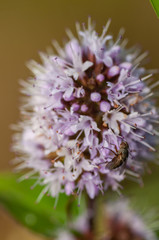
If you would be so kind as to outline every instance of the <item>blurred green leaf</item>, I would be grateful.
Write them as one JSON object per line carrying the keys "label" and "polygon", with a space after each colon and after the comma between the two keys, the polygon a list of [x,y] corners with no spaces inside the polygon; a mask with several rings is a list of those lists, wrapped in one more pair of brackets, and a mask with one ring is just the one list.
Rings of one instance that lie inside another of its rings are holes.
{"label": "blurred green leaf", "polygon": [[17,220],[24,225],[33,230],[46,236],[51,237],[55,236],[58,229],[62,227],[66,227],[67,222],[68,218],[72,215],[72,219],[73,218],[77,217],[83,210],[85,206],[84,199],[81,199],[81,205],[79,208],[77,205],[77,199],[74,199],[73,196],[69,197],[64,194],[60,194],[56,208],[54,208],[55,199],[48,196],[44,196],[40,202],[41,203],[36,203],[36,200],[43,188],[41,186],[37,186],[35,189],[31,190],[31,186],[33,185],[35,181],[29,179],[19,183],[16,176],[12,174],[8,174],[0,173],[0,202],[13,216]]}
{"label": "blurred green leaf", "polygon": [[155,11],[158,18],[159,18],[159,0],[150,0],[151,3]]}

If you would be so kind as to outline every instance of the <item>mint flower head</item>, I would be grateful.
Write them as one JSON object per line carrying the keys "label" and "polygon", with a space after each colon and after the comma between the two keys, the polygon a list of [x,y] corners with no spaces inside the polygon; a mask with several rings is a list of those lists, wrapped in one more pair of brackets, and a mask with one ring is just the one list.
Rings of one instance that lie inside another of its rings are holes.
{"label": "mint flower head", "polygon": [[85,189],[89,196],[92,200],[99,192],[104,192],[110,186],[114,190],[118,190],[119,184],[126,176],[139,178],[147,161],[145,159],[152,158],[152,152],[154,151],[155,137],[158,133],[153,126],[158,123],[158,115],[152,101],[149,99],[153,94],[152,90],[158,85],[152,81],[152,74],[144,68],[139,66],[140,61],[144,58],[145,54],[139,54],[139,50],[134,48],[129,49],[125,49],[126,41],[119,36],[117,41],[114,42],[112,36],[107,34],[110,20],[103,29],[102,34],[98,36],[89,18],[88,27],[77,24],[78,39],[68,30],[69,39],[62,49],[57,42],[53,42],[57,53],[53,54],[40,53],[42,64],[31,61],[28,65],[34,76],[26,81],[22,81],[22,92],[24,95],[21,111],[22,119],[16,128],[18,133],[14,134],[14,151],[17,153],[18,169],[32,169],[27,175],[27,177],[36,176],[38,172],[37,183],[45,186],[43,193],[48,192],[51,196],[56,197],[63,191],[68,195],[76,193],[80,196],[80,193]]}
{"label": "mint flower head", "polygon": [[105,234],[103,231],[103,236],[102,240],[152,240],[156,240],[158,239],[155,232],[155,228],[154,226],[158,227],[158,222],[155,216],[155,212],[153,211],[148,212],[143,214],[142,215],[136,212],[130,207],[130,203],[127,200],[123,199],[115,202],[112,202],[105,206],[103,210],[103,217],[105,221],[104,226]]}
{"label": "mint flower head", "polygon": [[89,218],[92,212],[87,211],[79,217],[74,222],[69,224],[71,228],[74,232],[82,234],[80,236],[75,236],[68,230],[70,229],[65,230],[61,229],[57,234],[56,240],[83,240],[87,239],[91,240],[95,239],[106,240],[158,240],[155,229],[158,229],[158,221],[156,215],[156,210],[152,210],[140,213],[136,212],[132,207],[130,203],[127,199],[122,198],[121,200],[115,201],[111,200],[111,202],[103,203],[101,202],[99,207],[100,209],[100,214],[98,217],[98,222],[100,222],[99,226],[95,225],[96,231],[91,231],[90,227]]}

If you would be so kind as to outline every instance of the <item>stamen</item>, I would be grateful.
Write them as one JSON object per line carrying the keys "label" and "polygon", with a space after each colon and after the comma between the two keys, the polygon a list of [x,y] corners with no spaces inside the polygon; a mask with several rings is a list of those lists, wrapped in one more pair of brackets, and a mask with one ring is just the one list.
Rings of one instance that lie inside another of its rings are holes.
{"label": "stamen", "polygon": [[57,205],[59,197],[59,194],[58,194],[55,199],[54,208],[55,209]]}
{"label": "stamen", "polygon": [[52,43],[55,49],[61,57],[65,58],[65,52],[64,51],[56,40],[53,40]]}
{"label": "stamen", "polygon": [[102,34],[100,38],[103,39],[109,28],[111,21],[111,19],[109,19],[106,24],[104,28],[103,27],[103,31]]}
{"label": "stamen", "polygon": [[151,145],[144,141],[139,141],[135,139],[136,141],[144,145],[153,151],[156,151],[156,149],[151,146]]}
{"label": "stamen", "polygon": [[156,82],[150,86],[149,87],[151,90],[159,85],[159,81]]}
{"label": "stamen", "polygon": [[135,129],[137,128],[123,121],[118,120],[119,122],[126,125],[127,126],[132,127],[130,128]]}
{"label": "stamen", "polygon": [[77,140],[78,140],[83,131],[82,129],[77,136],[76,139]]}
{"label": "stamen", "polygon": [[72,32],[68,27],[66,30],[67,37],[68,36],[70,39],[71,40],[75,38]]}
{"label": "stamen", "polygon": [[122,106],[119,106],[116,110],[115,108],[115,112],[119,112],[120,110],[124,108],[124,106],[120,105]]}
{"label": "stamen", "polygon": [[145,100],[154,95],[154,93],[151,93],[147,94],[144,98],[143,96],[142,100],[139,101],[139,103],[143,102]]}
{"label": "stamen", "polygon": [[126,173],[136,178],[139,178],[141,176],[137,173],[136,173],[133,171],[126,169]]}
{"label": "stamen", "polygon": [[91,31],[92,29],[92,24],[93,26],[90,15],[88,18],[88,31]]}
{"label": "stamen", "polygon": [[140,135],[135,133],[136,132],[131,131],[132,134],[140,138],[144,139],[144,137]]}
{"label": "stamen", "polygon": [[153,131],[155,135],[159,136],[159,131],[158,131],[154,129]]}
{"label": "stamen", "polygon": [[146,52],[142,53],[141,55],[138,55],[140,56],[136,58],[134,62],[134,64],[136,64],[142,61],[142,60],[148,56],[148,52]]}
{"label": "stamen", "polygon": [[133,74],[134,71],[139,67],[140,63],[138,63],[131,69],[130,73]]}
{"label": "stamen", "polygon": [[43,197],[47,192],[49,188],[48,184],[47,186],[45,186],[39,195],[36,201],[36,203],[39,203]]}
{"label": "stamen", "polygon": [[30,172],[25,174],[22,176],[18,178],[18,182],[20,182],[29,178],[33,175],[35,174],[35,170],[34,170],[30,171]]}
{"label": "stamen", "polygon": [[144,81],[148,79],[154,75],[152,74],[150,74],[140,79],[142,80],[143,81]]}
{"label": "stamen", "polygon": [[78,207],[80,207],[81,199],[81,190],[78,190]]}
{"label": "stamen", "polygon": [[148,119],[149,121],[154,123],[159,124],[159,121],[158,120]]}
{"label": "stamen", "polygon": [[137,84],[138,83],[142,81],[140,80],[136,80],[136,81],[128,83],[129,84],[125,84],[125,88],[126,87]]}
{"label": "stamen", "polygon": [[141,127],[137,125],[135,125],[136,128],[148,133],[151,135],[153,135],[155,134],[151,132],[146,129]]}
{"label": "stamen", "polygon": [[126,37],[121,44],[120,43],[121,48],[125,48],[128,43],[128,39]]}
{"label": "stamen", "polygon": [[39,184],[41,180],[42,179],[37,180],[30,188],[31,190],[34,189],[38,184],[39,186]]}

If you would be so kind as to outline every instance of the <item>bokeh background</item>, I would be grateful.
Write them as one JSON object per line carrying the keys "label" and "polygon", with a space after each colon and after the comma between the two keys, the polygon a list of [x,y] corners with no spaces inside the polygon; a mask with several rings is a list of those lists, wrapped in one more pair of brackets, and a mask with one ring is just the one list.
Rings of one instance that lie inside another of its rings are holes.
{"label": "bokeh background", "polygon": [[[14,155],[10,152],[11,138],[12,133],[10,129],[11,124],[17,122],[19,114],[18,109],[20,98],[18,81],[22,78],[25,79],[30,75],[25,65],[28,60],[33,59],[39,60],[38,51],[45,51],[46,47],[51,46],[51,40],[56,39],[61,43],[65,38],[65,29],[68,27],[75,31],[75,22],[78,21],[82,23],[87,21],[89,15],[96,21],[97,29],[99,32],[110,17],[112,22],[109,32],[117,36],[118,31],[122,26],[127,30],[125,35],[129,40],[129,46],[137,43],[142,46],[143,50],[149,50],[149,59],[148,68],[159,68],[159,22],[153,10],[149,0],[60,0],[0,0],[0,79],[1,83],[0,88],[0,123],[0,154],[1,158],[0,163],[0,171],[12,170],[10,162]],[[42,236],[38,236],[16,223],[14,219],[0,207],[0,239],[7,240],[18,240],[22,239],[29,240],[44,239]],[[156,173],[156,181],[159,180]]]}

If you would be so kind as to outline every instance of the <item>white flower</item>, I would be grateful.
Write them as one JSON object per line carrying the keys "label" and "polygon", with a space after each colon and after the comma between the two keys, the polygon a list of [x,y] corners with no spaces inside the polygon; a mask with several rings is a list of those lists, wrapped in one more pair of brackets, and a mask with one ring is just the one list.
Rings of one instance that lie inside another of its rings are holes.
{"label": "white flower", "polygon": [[126,119],[127,115],[122,112],[118,112],[120,111],[118,109],[114,109],[116,110],[112,110],[107,112],[103,115],[103,120],[105,124],[108,124],[109,128],[112,129],[115,134],[119,135],[120,131],[120,122],[125,119]]}

